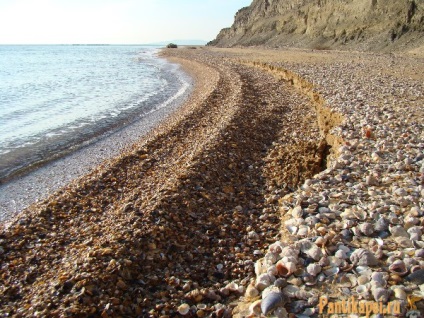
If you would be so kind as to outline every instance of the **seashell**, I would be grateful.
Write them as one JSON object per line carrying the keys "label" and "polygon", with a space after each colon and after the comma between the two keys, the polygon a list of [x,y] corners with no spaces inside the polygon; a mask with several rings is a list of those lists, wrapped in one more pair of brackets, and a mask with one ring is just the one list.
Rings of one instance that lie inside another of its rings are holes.
{"label": "seashell", "polygon": [[274,286],[279,288],[283,288],[287,286],[287,280],[283,278],[279,278],[274,282]]}
{"label": "seashell", "polygon": [[315,240],[315,244],[320,247],[324,247],[326,245],[327,241],[324,237],[320,236]]}
{"label": "seashell", "polygon": [[235,292],[239,291],[240,286],[238,284],[234,282],[232,282],[228,283],[225,287],[226,288],[230,291],[233,292]]}
{"label": "seashell", "polygon": [[409,240],[409,235],[405,229],[402,226],[398,225],[397,226],[393,226],[389,227],[389,230],[393,237],[396,238],[401,237],[408,238]]}
{"label": "seashell", "polygon": [[301,242],[301,251],[308,256],[316,261],[320,260],[320,259],[323,255],[323,254],[320,248],[315,244],[309,241],[305,241]]}
{"label": "seashell", "polygon": [[285,257],[290,257],[294,259],[297,259],[299,255],[299,250],[293,247],[285,247],[280,254],[282,258]]}
{"label": "seashell", "polygon": [[292,209],[291,214],[294,218],[302,218],[303,214],[303,211],[301,206],[296,206],[296,207]]}
{"label": "seashell", "polygon": [[313,276],[314,276],[318,275],[321,271],[322,269],[320,265],[316,264],[309,264],[306,269],[308,273],[309,274]]}
{"label": "seashell", "polygon": [[371,278],[369,276],[365,275],[362,275],[357,278],[358,285],[364,285],[370,282]]}
{"label": "seashell", "polygon": [[389,221],[383,216],[382,215],[374,224],[374,229],[377,231],[384,231],[388,230],[390,222],[389,224]]}
{"label": "seashell", "polygon": [[404,262],[407,269],[409,269],[418,264],[417,260],[414,259],[410,257],[405,257],[404,259],[403,257],[403,262]]}
{"label": "seashell", "polygon": [[401,260],[395,260],[389,267],[389,271],[395,274],[402,276],[404,276],[408,271],[406,267],[404,262]]}
{"label": "seashell", "polygon": [[310,228],[307,226],[303,225],[301,226],[300,226],[297,232],[297,236],[303,238],[307,237],[310,231]]}
{"label": "seashell", "polygon": [[268,247],[269,252],[273,254],[280,254],[283,250],[284,246],[283,245],[280,241],[276,241]]}
{"label": "seashell", "polygon": [[283,260],[277,261],[276,268],[279,276],[287,277],[289,276],[296,271],[296,264],[293,262],[289,262],[291,261],[286,262]]}
{"label": "seashell", "polygon": [[318,277],[317,276],[309,275],[311,274],[307,274],[303,276],[303,282],[304,282],[306,286],[311,286],[315,285],[318,281]]}
{"label": "seashell", "polygon": [[256,278],[256,282],[254,286],[254,287],[260,291],[264,290],[266,288],[271,285],[271,278],[267,273],[263,273]]}
{"label": "seashell", "polygon": [[330,277],[335,275],[339,273],[340,272],[340,268],[338,267],[329,267],[331,268],[327,269],[324,271],[322,272],[328,277]]}
{"label": "seashell", "polygon": [[355,275],[351,275],[354,276],[352,279],[347,275],[340,275],[337,280],[337,284],[342,287],[349,288],[356,285],[357,281]]}
{"label": "seashell", "polygon": [[325,267],[329,265],[330,263],[330,261],[328,257],[327,256],[323,256],[319,261],[318,263],[321,267]]}
{"label": "seashell", "polygon": [[406,248],[410,248],[414,247],[414,245],[413,241],[408,238],[402,237],[398,237],[394,239],[396,240],[395,241],[399,247]]}
{"label": "seashell", "polygon": [[263,299],[262,300],[260,305],[262,313],[262,314],[266,315],[274,310],[278,307],[283,306],[285,302],[285,298],[283,294],[279,292],[271,292]]}
{"label": "seashell", "polygon": [[298,286],[290,285],[289,285],[284,288],[283,288],[282,292],[285,293],[283,294],[291,298],[295,298],[296,297],[296,293],[300,291],[300,289]]}
{"label": "seashell", "polygon": [[251,315],[260,316],[262,312],[261,308],[261,304],[262,300],[255,300],[249,307],[249,311]]}
{"label": "seashell", "polygon": [[380,287],[377,287],[372,289],[372,294],[375,300],[375,301],[380,302],[387,303],[389,299],[391,294],[391,290]]}
{"label": "seashell", "polygon": [[421,228],[417,226],[413,226],[407,230],[407,232],[410,236],[409,239],[413,241],[417,241],[421,239],[422,233]]}
{"label": "seashell", "polygon": [[186,303],[182,304],[178,307],[178,310],[177,308],[179,314],[183,315],[187,315],[188,314],[190,310],[190,306]]}
{"label": "seashell", "polygon": [[400,287],[395,287],[397,288],[393,288],[393,292],[396,299],[406,300],[407,298],[407,297],[406,293],[404,289]]}
{"label": "seashell", "polygon": [[254,298],[258,296],[259,294],[259,293],[258,289],[256,289],[253,283],[253,282],[249,284],[246,290],[245,295],[246,298]]}
{"label": "seashell", "polygon": [[415,257],[424,258],[424,249],[417,249],[415,252]]}
{"label": "seashell", "polygon": [[362,223],[359,225],[359,229],[364,235],[369,236],[373,234],[374,232],[374,227],[371,223],[365,222],[366,223]]}
{"label": "seashell", "polygon": [[378,261],[374,254],[368,250],[361,248],[360,248],[356,250],[351,254],[350,259],[353,265],[374,266],[378,264]]}
{"label": "seashell", "polygon": [[268,253],[265,254],[264,258],[264,262],[268,264],[275,264],[277,262],[279,258],[277,254],[268,252]]}
{"label": "seashell", "polygon": [[373,253],[377,259],[381,259],[383,257],[384,253],[383,249],[382,247],[378,245],[375,245],[371,247],[370,250]]}
{"label": "seashell", "polygon": [[359,275],[363,275],[368,277],[371,278],[373,272],[372,269],[367,266],[357,266],[355,270],[355,272]]}
{"label": "seashell", "polygon": [[380,272],[373,272],[371,276],[371,281],[373,285],[373,286],[377,287],[385,287],[387,283],[386,278],[385,280],[386,273]]}
{"label": "seashell", "polygon": [[367,218],[367,212],[359,208],[357,208],[352,211],[354,217],[359,220],[361,221],[365,221]]}
{"label": "seashell", "polygon": [[406,280],[416,284],[419,285],[424,284],[424,269],[419,269],[405,277]]}
{"label": "seashell", "polygon": [[358,295],[359,296],[366,299],[369,297],[369,288],[365,285],[358,285],[356,288],[356,292]]}
{"label": "seashell", "polygon": [[268,275],[273,276],[274,276],[274,277],[278,275],[278,271],[276,265],[272,265],[268,267],[267,271]]}
{"label": "seashell", "polygon": [[254,267],[256,276],[258,276],[266,272],[267,267],[266,269],[265,261],[264,259],[260,259],[256,261]]}
{"label": "seashell", "polygon": [[413,273],[421,269],[423,267],[420,265],[415,265],[410,268],[410,273]]}
{"label": "seashell", "polygon": [[339,259],[347,259],[347,255],[345,251],[344,250],[340,250],[340,248],[335,254],[334,256]]}

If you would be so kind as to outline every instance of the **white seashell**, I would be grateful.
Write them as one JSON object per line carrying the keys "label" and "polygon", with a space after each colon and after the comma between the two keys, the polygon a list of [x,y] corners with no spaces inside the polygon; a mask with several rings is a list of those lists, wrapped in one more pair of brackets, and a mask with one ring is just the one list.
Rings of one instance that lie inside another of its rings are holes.
{"label": "white seashell", "polygon": [[294,273],[295,272],[297,267],[295,262],[286,261],[283,259],[279,261],[278,261],[276,265],[276,267],[278,274],[279,275],[283,277],[287,277]]}
{"label": "white seashell", "polygon": [[301,251],[308,256],[316,261],[318,261],[323,255],[323,254],[320,248],[315,244],[309,241],[304,241],[302,242],[301,243]]}
{"label": "white seashell", "polygon": [[284,288],[283,288],[282,292],[287,296],[291,298],[295,298],[297,293],[300,291],[300,288],[296,286],[292,285],[289,285]]}
{"label": "white seashell", "polygon": [[395,260],[389,267],[389,271],[393,273],[397,274],[401,276],[406,275],[406,274],[408,271],[405,264],[402,260]]}
{"label": "white seashell", "polygon": [[271,278],[267,273],[263,273],[256,278],[256,282],[254,286],[254,287],[260,291],[264,290],[267,287],[271,285]]}
{"label": "white seashell", "polygon": [[351,254],[350,259],[353,265],[374,266],[378,264],[378,261],[374,254],[368,250],[361,248],[360,248],[356,250]]}
{"label": "white seashell", "polygon": [[297,259],[299,255],[299,250],[293,247],[285,247],[280,254],[282,258],[285,257],[291,257]]}
{"label": "white seashell", "polygon": [[267,271],[268,275],[272,276],[276,276],[278,275],[278,271],[276,265],[272,265],[268,267]]}
{"label": "white seashell", "polygon": [[296,234],[298,230],[298,228],[299,227],[290,225],[286,227],[289,233],[293,235],[297,235]]}
{"label": "white seashell", "polygon": [[306,269],[309,274],[313,276],[314,276],[318,275],[321,271],[322,269],[320,265],[316,264],[309,264]]}
{"label": "white seashell", "polygon": [[384,245],[384,241],[380,238],[375,238],[375,240],[379,246],[383,246]]}
{"label": "white seashell", "polygon": [[357,266],[355,270],[358,275],[363,275],[369,277],[367,278],[371,278],[373,272],[372,269],[367,266]]}
{"label": "white seashell", "polygon": [[373,286],[376,287],[386,287],[387,282],[385,276],[386,278],[387,274],[382,272],[373,272],[371,276],[371,281]]}
{"label": "white seashell", "polygon": [[179,314],[183,315],[187,315],[188,314],[190,310],[190,306],[188,304],[184,303],[179,306],[177,310],[178,310]]}
{"label": "white seashell", "polygon": [[374,232],[374,228],[372,224],[367,222],[363,223],[362,222],[359,226],[359,229],[364,235],[369,236],[373,234]]}
{"label": "white seashell", "polygon": [[394,295],[396,299],[406,300],[407,298],[406,292],[405,292],[403,288],[399,287],[394,287],[396,288],[393,288]]}
{"label": "white seashell", "polygon": [[344,250],[340,250],[340,248],[335,254],[334,256],[339,259],[347,259],[347,255],[345,251]]}
{"label": "white seashell", "polygon": [[282,251],[284,247],[282,243],[280,241],[276,241],[268,247],[269,252],[275,254],[280,254]]}
{"label": "white seashell", "polygon": [[403,257],[403,261],[405,264],[406,269],[410,269],[414,266],[418,264],[418,261],[414,259],[409,257],[405,257],[404,259]]}
{"label": "white seashell", "polygon": [[309,233],[309,229],[310,230],[308,226],[301,225],[303,226],[300,226],[297,232],[297,236],[300,237],[307,237]]}
{"label": "white seashell", "polygon": [[421,240],[422,232],[421,227],[415,226],[413,226],[407,230],[407,232],[410,236],[410,240],[416,241]]}
{"label": "white seashell", "polygon": [[414,247],[414,245],[413,241],[408,238],[404,237],[397,237],[396,236],[395,241],[399,247],[405,248],[409,248]]}
{"label": "white seashell", "polygon": [[330,263],[329,265],[332,266],[340,266],[344,261],[343,259],[333,256],[331,256],[328,258]]}
{"label": "white seashell", "polygon": [[339,273],[340,270],[339,267],[329,267],[331,268],[327,269],[324,271],[322,272],[328,277],[330,277],[335,275]]}
{"label": "white seashell", "polygon": [[277,262],[279,258],[277,254],[268,252],[268,253],[265,254],[264,259],[265,263],[268,264],[275,264]]}
{"label": "white seashell", "polygon": [[301,206],[296,206],[296,207],[292,209],[291,214],[294,218],[302,218],[303,214],[303,210]]}
{"label": "white seashell", "polygon": [[415,252],[415,257],[424,258],[424,249],[420,248],[422,249],[417,249]]}
{"label": "white seashell", "polygon": [[264,259],[260,259],[256,261],[254,267],[256,276],[258,276],[266,272],[267,269],[265,264],[265,260]]}
{"label": "white seashell", "polygon": [[352,212],[355,218],[359,220],[364,221],[367,219],[367,212],[361,209],[356,207],[356,210],[354,206]]}
{"label": "white seashell", "polygon": [[389,227],[390,233],[391,233],[393,237],[398,238],[396,237],[401,237],[408,238],[409,240],[409,235],[405,229],[402,226],[398,225],[396,226],[391,226]]}
{"label": "white seashell", "polygon": [[377,287],[372,289],[372,294],[375,300],[375,301],[380,302],[387,303],[391,294],[391,290],[380,287]]}
{"label": "white seashell", "polygon": [[369,288],[365,285],[358,285],[356,288],[356,290],[357,294],[363,298],[367,299],[369,296]]}

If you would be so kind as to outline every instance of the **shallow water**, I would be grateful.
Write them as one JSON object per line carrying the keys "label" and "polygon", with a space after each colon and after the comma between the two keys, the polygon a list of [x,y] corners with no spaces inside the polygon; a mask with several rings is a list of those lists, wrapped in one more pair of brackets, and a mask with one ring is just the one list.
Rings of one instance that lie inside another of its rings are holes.
{"label": "shallow water", "polygon": [[0,180],[35,164],[46,161],[94,141],[166,105],[185,91],[190,86],[175,66],[156,56],[158,47],[132,46],[0,46]]}

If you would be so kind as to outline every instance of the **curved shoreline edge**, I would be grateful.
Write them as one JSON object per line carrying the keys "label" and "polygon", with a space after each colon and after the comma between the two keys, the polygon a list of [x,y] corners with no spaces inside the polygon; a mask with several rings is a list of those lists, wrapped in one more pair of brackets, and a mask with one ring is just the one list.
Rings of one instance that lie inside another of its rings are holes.
{"label": "curved shoreline edge", "polygon": [[[81,140],[75,145],[38,162],[32,164],[7,177],[4,182],[0,182],[0,222],[4,222],[11,218],[20,211],[41,200],[45,199],[69,183],[77,180],[91,171],[102,162],[110,160],[122,153],[127,151],[130,146],[137,142],[163,121],[167,117],[176,111],[180,105],[184,103],[192,92],[193,86],[192,80],[187,73],[180,73],[183,80],[187,85],[183,85],[184,93],[180,92],[150,109],[148,113],[138,114],[133,114],[132,118],[126,118],[113,124],[111,130],[101,131],[93,138]],[[73,136],[74,140],[82,137]]]}
{"label": "curved shoreline edge", "polygon": [[[381,215],[391,217],[394,208],[397,216],[396,226],[406,226],[410,220],[422,222],[423,144],[422,83],[413,79],[424,66],[422,61],[383,55],[368,55],[333,52],[198,49],[166,51],[168,57],[192,69],[195,75],[196,93],[168,120],[127,153],[98,169],[20,216],[1,230],[0,235],[4,265],[1,269],[5,281],[2,313],[16,313],[19,307],[24,315],[43,314],[101,315],[105,317],[120,315],[155,317],[174,314],[188,308],[189,315],[256,316],[262,293],[275,287],[293,302],[273,305],[281,316],[286,311],[295,312],[290,304],[301,304],[303,310],[317,308],[315,303],[302,302],[305,295],[314,299],[324,290],[329,297],[340,297],[339,290],[324,281],[305,287],[303,283],[307,245],[322,244],[331,259],[342,244],[352,255],[357,250],[370,249],[380,236],[376,231],[366,235],[358,230],[343,227],[343,213],[365,211],[365,218],[359,221],[371,224]],[[260,279],[274,264],[260,265],[264,257],[282,257],[272,247],[276,241],[297,251],[296,271],[287,277],[278,272],[280,280]],[[387,262],[390,251],[382,248],[380,258],[370,267],[389,272],[388,283],[393,281]],[[395,90],[385,91],[397,76],[396,69],[411,74],[411,79],[396,83]],[[326,161],[332,136],[343,144],[332,143],[337,155]],[[399,243],[387,228],[383,246]],[[358,262],[353,258],[347,258],[343,273],[348,273]],[[398,258],[409,258],[409,252],[397,247]],[[284,286],[298,286],[302,293],[289,293]],[[411,238],[401,244],[418,244],[422,241]],[[308,216],[320,219],[317,223],[305,223]],[[386,70],[389,60],[399,64]],[[320,236],[329,244],[315,241]]]}

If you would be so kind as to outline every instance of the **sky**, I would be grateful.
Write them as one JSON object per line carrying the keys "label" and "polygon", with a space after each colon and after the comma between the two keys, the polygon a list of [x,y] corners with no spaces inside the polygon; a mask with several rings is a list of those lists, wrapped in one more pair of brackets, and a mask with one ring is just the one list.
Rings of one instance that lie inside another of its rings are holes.
{"label": "sky", "polygon": [[213,40],[221,29],[232,25],[235,13],[241,8],[250,5],[253,0],[0,0],[0,44],[128,44],[145,44],[173,40],[201,40],[208,41]]}

